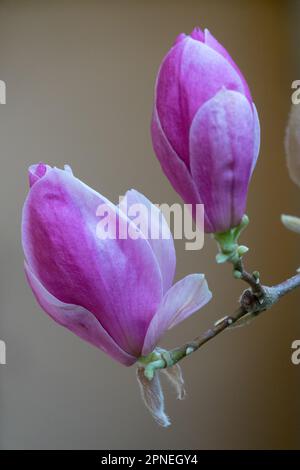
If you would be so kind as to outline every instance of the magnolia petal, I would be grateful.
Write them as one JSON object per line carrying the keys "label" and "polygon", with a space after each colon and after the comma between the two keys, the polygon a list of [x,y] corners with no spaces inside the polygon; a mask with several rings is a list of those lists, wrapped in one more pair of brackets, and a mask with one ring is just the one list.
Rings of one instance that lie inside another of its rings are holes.
{"label": "magnolia petal", "polygon": [[[163,291],[165,292],[171,287],[175,273],[176,263],[176,256],[173,238],[166,220],[162,212],[143,195],[134,189],[127,191],[119,206],[129,218],[133,218],[133,222],[137,225],[137,217],[140,222],[139,228],[143,232],[151,247],[155,255],[160,268],[163,284]],[[130,209],[134,209],[133,214]]]}
{"label": "magnolia petal", "polygon": [[188,36],[176,44],[169,52],[163,61],[157,78],[155,104],[162,128],[171,146],[179,157],[183,160],[188,168],[190,163],[189,152],[189,129],[196,113],[203,104],[210,99],[223,87],[243,93],[245,92],[244,85],[240,75],[227,59],[206,44]]}
{"label": "magnolia petal", "polygon": [[209,101],[200,108],[193,121],[190,131],[190,155],[191,173],[197,187],[207,215],[213,227],[213,232],[222,232],[239,224],[245,212],[247,192],[254,158],[254,118],[252,106],[242,93],[223,89]]}
{"label": "magnolia petal", "polygon": [[[158,115],[157,110],[154,109],[152,120],[151,129],[152,141],[154,150],[161,165],[163,171],[171,183],[174,189],[182,198],[187,203],[192,205],[193,216],[196,212],[196,204],[202,204],[198,191],[190,173],[184,162],[179,157],[173,149],[167,139],[162,129]],[[205,231],[212,232],[213,228],[205,211]]]}
{"label": "magnolia petal", "polygon": [[174,45],[175,45],[185,39],[187,35],[184,33],[180,33],[176,38],[173,44]]}
{"label": "magnolia petal", "polygon": [[46,174],[51,168],[50,166],[40,162],[41,163],[31,165],[28,170],[29,184],[31,188],[39,179],[40,179],[46,175]]}
{"label": "magnolia petal", "polygon": [[205,34],[203,30],[199,27],[195,27],[190,34],[190,36],[191,38],[199,41],[204,43],[205,41]]}
{"label": "magnolia petal", "polygon": [[246,81],[244,77],[239,68],[232,58],[228,52],[217,40],[209,31],[210,30],[206,29],[204,31],[205,40],[204,38],[205,45],[206,44],[224,57],[232,66],[238,74],[243,84],[245,97],[246,96],[247,97],[250,103],[252,103],[252,99],[250,90]]}
{"label": "magnolia petal", "polygon": [[300,218],[293,216],[283,214],[282,216],[281,214],[281,220],[284,226],[288,229],[292,231],[300,234]]}
{"label": "magnolia petal", "polygon": [[137,378],[141,393],[141,395],[145,405],[150,412],[157,423],[163,427],[167,427],[171,424],[169,419],[164,410],[164,398],[162,390],[159,376],[159,372],[156,372],[152,380],[150,381],[145,377],[144,372],[144,367],[137,368]]}
{"label": "magnolia petal", "polygon": [[251,170],[251,174],[252,174],[255,168],[259,154],[260,148],[261,133],[260,130],[260,123],[258,114],[257,109],[254,103],[252,103],[253,108],[254,128],[254,145],[253,160]]}
{"label": "magnolia petal", "polygon": [[118,346],[112,338],[104,329],[100,323],[92,313],[80,306],[72,304],[63,303],[49,293],[32,272],[26,262],[25,264],[25,271],[30,286],[39,304],[48,315],[58,323],[71,331],[81,338],[100,349],[117,361],[124,365],[129,366],[136,362],[136,358],[128,354]]}
{"label": "magnolia petal", "polygon": [[64,166],[64,170],[69,173],[73,176],[73,174],[74,176],[73,171],[70,165],[66,164]]}
{"label": "magnolia petal", "polygon": [[131,355],[136,356],[140,355],[148,325],[156,311],[162,297],[162,282],[161,273],[155,256],[147,240],[143,237],[136,240],[114,237],[102,238],[98,236],[97,229],[99,222],[98,209],[104,205],[109,214],[110,226],[116,224],[127,230],[130,224],[134,225],[127,217],[105,198],[66,171],[51,169],[37,182],[32,186],[23,208],[22,239],[25,256],[32,272],[52,295],[64,303],[79,305],[95,315],[103,327],[121,348]]}
{"label": "magnolia petal", "polygon": [[187,276],[172,286],[165,295],[158,309],[151,322],[147,331],[142,352],[143,357],[153,351],[158,342],[167,330],[173,327],[181,322],[208,303],[212,296],[203,274],[193,274]]}

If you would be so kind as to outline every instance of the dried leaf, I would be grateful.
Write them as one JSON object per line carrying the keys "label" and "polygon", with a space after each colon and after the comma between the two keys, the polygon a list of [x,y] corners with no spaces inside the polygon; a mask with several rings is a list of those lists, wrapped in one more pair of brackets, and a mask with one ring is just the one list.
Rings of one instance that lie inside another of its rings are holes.
{"label": "dried leaf", "polygon": [[169,419],[164,410],[164,398],[162,390],[159,376],[159,372],[156,372],[152,380],[150,381],[144,376],[144,367],[139,367],[137,370],[137,379],[139,384],[142,397],[145,405],[159,425],[166,427],[171,424]]}
{"label": "dried leaf", "polygon": [[186,394],[182,372],[181,368],[178,364],[174,364],[176,365],[161,370],[161,372],[165,374],[170,381],[174,386],[177,394],[177,398],[181,400],[185,398]]}

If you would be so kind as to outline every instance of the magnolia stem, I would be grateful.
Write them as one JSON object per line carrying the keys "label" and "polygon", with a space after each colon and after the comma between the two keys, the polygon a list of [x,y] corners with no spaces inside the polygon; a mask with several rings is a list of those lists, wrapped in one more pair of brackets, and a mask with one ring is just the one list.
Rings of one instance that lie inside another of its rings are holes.
{"label": "magnolia stem", "polygon": [[281,297],[298,287],[300,287],[300,274],[298,274],[277,285],[273,287],[277,292],[280,298]]}
{"label": "magnolia stem", "polygon": [[240,279],[241,279],[247,283],[251,288],[253,292],[259,295],[262,295],[263,291],[261,283],[260,284],[259,273],[256,271],[251,274],[245,270],[242,258],[239,258],[237,262],[235,263],[234,264],[234,271],[240,273]]}
{"label": "magnolia stem", "polygon": [[219,248],[219,252],[216,258],[218,263],[230,262],[233,266],[233,273],[235,278],[240,279],[247,283],[249,287],[242,294],[239,301],[239,307],[231,316],[226,316],[215,322],[213,326],[202,335],[187,343],[182,346],[169,351],[161,350],[157,349],[147,356],[139,358],[145,369],[144,374],[151,381],[157,369],[170,367],[191,354],[225,330],[243,318],[250,320],[262,312],[272,307],[280,298],[296,288],[300,286],[300,273],[288,279],[277,285],[271,287],[262,285],[260,281],[260,274],[256,271],[250,273],[245,270],[242,257],[249,249],[245,246],[238,244],[238,238],[249,222],[248,216],[244,215],[241,222],[238,226],[221,233],[215,233],[214,237],[218,244]]}
{"label": "magnolia stem", "polygon": [[194,352],[246,315],[253,318],[262,312],[272,307],[280,298],[296,288],[300,287],[300,273],[275,286],[270,287],[261,285],[257,276],[245,272],[242,263],[235,267],[242,273],[241,278],[249,284],[251,288],[244,291],[240,299],[240,306],[232,315],[223,317],[219,320],[208,330],[202,335],[187,343],[180,347],[167,351],[162,354],[156,354],[154,360],[143,358],[145,366],[145,376],[150,379],[154,376],[155,370],[172,366],[181,360]]}

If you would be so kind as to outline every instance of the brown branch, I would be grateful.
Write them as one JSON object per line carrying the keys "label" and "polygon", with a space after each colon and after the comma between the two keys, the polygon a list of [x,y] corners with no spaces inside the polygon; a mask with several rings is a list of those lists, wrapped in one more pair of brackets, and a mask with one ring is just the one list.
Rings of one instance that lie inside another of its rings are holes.
{"label": "brown branch", "polygon": [[300,286],[300,273],[277,285],[270,287],[261,285],[257,280],[255,282],[256,277],[244,271],[243,266],[241,266],[242,279],[250,285],[250,289],[245,290],[242,295],[239,302],[240,306],[233,314],[226,316],[215,322],[213,326],[202,335],[187,343],[182,346],[169,351],[165,351],[159,354],[159,359],[156,354],[156,362],[149,361],[145,368],[145,374],[150,380],[153,376],[156,369],[169,367],[196,351],[219,334],[246,316],[249,318],[253,318],[262,312],[270,308],[283,296]]}

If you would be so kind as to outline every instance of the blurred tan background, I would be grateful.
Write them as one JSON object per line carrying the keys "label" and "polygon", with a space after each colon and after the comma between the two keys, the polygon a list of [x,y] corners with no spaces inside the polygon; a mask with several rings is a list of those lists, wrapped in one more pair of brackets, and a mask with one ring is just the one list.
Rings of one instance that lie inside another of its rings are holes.
{"label": "blurred tan background", "polygon": [[[299,238],[283,229],[278,216],[283,212],[300,213],[300,192],[289,180],[285,166],[283,146],[284,128],[290,106],[291,82],[300,77],[297,43],[300,8],[300,1],[196,0],[25,1],[1,0],[0,5],[0,78],[7,83],[7,105],[0,105],[0,200],[1,222],[0,247],[0,338],[7,343],[7,366],[0,366],[0,448],[22,448],[170,449],[225,448],[300,448],[300,367],[293,366],[290,361],[292,340],[300,339],[299,292],[295,292],[248,327],[225,333],[183,363],[188,395],[184,402],[178,402],[166,386],[166,404],[173,423],[170,429],[160,429],[153,421],[141,402],[133,368],[124,368],[50,320],[37,305],[24,277],[20,232],[21,208],[27,192],[27,166],[41,160],[57,167],[69,162],[77,176],[113,200],[133,186],[157,203],[180,202],[160,169],[151,147],[149,127],[155,78],[159,63],[180,31],[190,32],[195,25],[208,28],[230,52],[246,76],[260,114],[262,131],[261,154],[249,195],[248,212],[252,222],[242,241],[252,247],[247,259],[248,268],[262,271],[264,283],[275,283],[292,274],[299,264]],[[208,237],[203,250],[197,253],[184,251],[184,242],[177,242],[178,265],[177,278],[196,271],[205,272],[215,297],[205,309],[169,333],[164,342],[166,346],[178,345],[207,328],[215,319],[233,310],[243,285],[232,279],[229,266],[218,267],[214,261],[216,247]]]}

